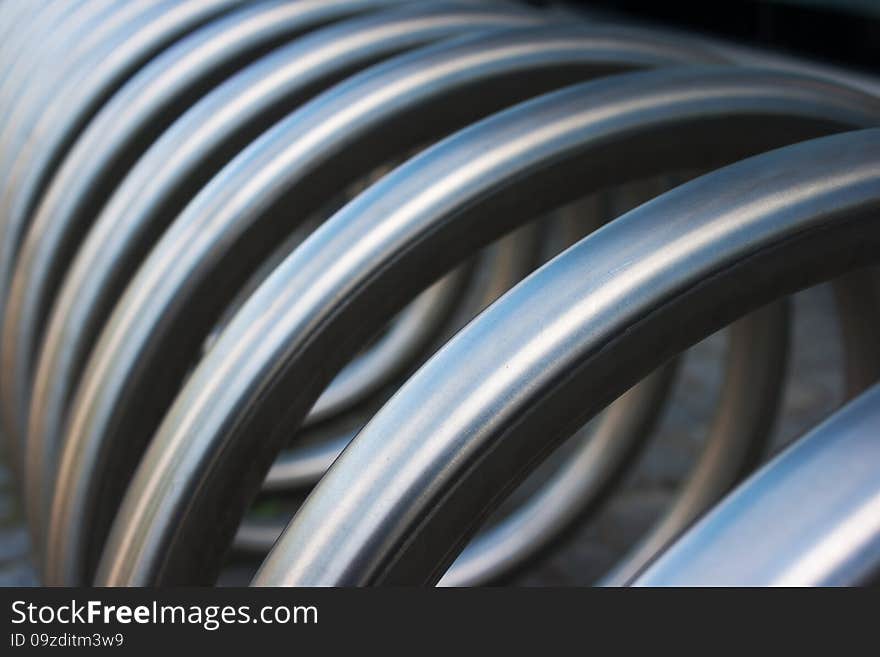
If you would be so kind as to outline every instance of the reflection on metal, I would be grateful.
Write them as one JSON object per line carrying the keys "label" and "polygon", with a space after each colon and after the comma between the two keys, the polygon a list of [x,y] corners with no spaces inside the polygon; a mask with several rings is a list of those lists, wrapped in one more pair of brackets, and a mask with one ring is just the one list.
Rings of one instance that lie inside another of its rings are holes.
{"label": "reflection on metal", "polygon": [[338,0],[322,3],[255,3],[196,30],[163,52],[135,75],[102,107],[68,152],[40,202],[25,223],[29,226],[22,244],[6,306],[0,382],[4,403],[4,417],[16,435],[23,435],[37,345],[58,285],[91,221],[106,202],[108,194],[121,181],[127,168],[141,156],[144,148],[163,133],[200,95],[279,44],[313,28],[378,4],[362,0]]}
{"label": "reflection on metal", "polygon": [[[259,584],[316,585],[435,582],[482,517],[523,474],[525,468],[561,440],[572,417],[584,419],[664,359],[758,305],[803,286],[877,260],[880,227],[874,219],[880,207],[880,129],[814,140],[744,160],[680,187],[631,212],[569,250],[520,284],[438,352],[367,425],[322,479],[276,545],[255,580]],[[125,560],[128,534],[114,533],[98,582],[128,582],[137,559]],[[340,495],[349,488],[358,495]],[[492,338],[500,330],[504,341]]]}
{"label": "reflection on metal", "polygon": [[[695,585],[804,586],[841,586],[868,583],[880,569],[880,450],[880,384],[851,402],[753,475],[668,549],[635,583],[640,586]],[[760,536],[761,548],[756,550],[755,537]]]}
{"label": "reflection on metal", "polygon": [[[136,161],[97,216],[60,213],[52,222],[54,234],[46,239],[46,263],[62,256],[51,252],[53,243],[74,240],[85,227],[76,224],[93,222],[59,289],[54,311],[41,313],[49,316],[33,389],[32,405],[39,410],[32,415],[28,431],[26,480],[29,487],[30,517],[33,526],[47,522],[57,463],[57,453],[68,409],[91,348],[125,286],[161,232],[198,189],[236,153],[285,114],[344,75],[395,53],[469,30],[529,21],[521,12],[510,13],[427,6],[423,9],[360,19],[318,31],[272,53],[228,79],[195,103]],[[319,10],[296,14],[296,22],[326,20],[333,5],[318,3]],[[40,272],[31,273],[19,267],[22,278],[34,280]],[[19,332],[10,326],[6,334],[10,343]],[[235,288],[223,290],[231,300]],[[47,232],[35,227],[35,234]]]}
{"label": "reflection on metal", "polygon": [[[396,58],[353,77],[317,97],[281,121],[240,153],[201,190],[159,239],[130,282],[92,352],[72,404],[60,462],[48,536],[46,575],[52,581],[80,581],[96,562],[120,498],[141,454],[221,309],[256,261],[299,220],[304,220],[332,190],[387,160],[509,104],[576,80],[694,56],[685,46],[599,29],[553,26],[499,31],[456,40]],[[347,342],[355,348],[358,334],[370,339],[399,307],[392,304],[400,290],[390,290],[369,311],[380,323],[359,317]],[[308,367],[313,384],[331,372],[333,358],[344,353],[343,342],[332,357]],[[414,272],[409,282],[429,284],[427,262],[422,272]],[[282,427],[264,442],[267,446],[290,436]],[[283,208],[296,208],[296,214],[283,213]],[[148,353],[170,357],[143,358]]]}
{"label": "reflection on metal", "polygon": [[[86,1],[0,4],[0,399],[3,424],[43,579],[47,584],[180,584],[213,582],[231,545],[266,558],[255,584],[484,584],[524,568],[601,508],[633,466],[667,403],[680,351],[729,324],[723,385],[703,452],[664,516],[604,578],[602,584],[858,584],[876,576],[880,562],[875,439],[880,421],[878,279],[875,271],[880,235],[880,101],[875,80],[698,37],[591,22],[568,13],[490,0],[196,0],[141,3]],[[785,294],[834,277],[849,405],[729,494],[761,462],[782,398],[790,321]],[[624,183],[639,191],[638,207],[619,217],[596,209]],[[246,514],[258,495],[287,500],[273,517]],[[556,464],[529,476],[554,451]]]}

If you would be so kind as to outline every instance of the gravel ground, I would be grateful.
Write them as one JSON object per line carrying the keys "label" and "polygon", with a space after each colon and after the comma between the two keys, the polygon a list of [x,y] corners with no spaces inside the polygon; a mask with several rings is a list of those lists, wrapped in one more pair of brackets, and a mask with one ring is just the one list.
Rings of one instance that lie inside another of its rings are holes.
{"label": "gravel ground", "polygon": [[[674,396],[650,445],[621,489],[598,515],[579,529],[550,555],[514,580],[517,585],[586,585],[592,583],[612,566],[657,518],[674,495],[678,485],[699,453],[711,416],[720,381],[720,360],[725,350],[725,340],[722,332],[708,339],[690,351],[680,372]],[[823,418],[841,402],[841,382],[839,340],[828,287],[818,287],[795,296],[794,343],[784,404],[775,434],[774,449],[778,449]],[[29,560],[30,551],[27,534],[23,527],[11,473],[0,463],[0,586],[36,585],[37,578]],[[224,576],[224,583],[245,583],[252,564],[238,564]]]}

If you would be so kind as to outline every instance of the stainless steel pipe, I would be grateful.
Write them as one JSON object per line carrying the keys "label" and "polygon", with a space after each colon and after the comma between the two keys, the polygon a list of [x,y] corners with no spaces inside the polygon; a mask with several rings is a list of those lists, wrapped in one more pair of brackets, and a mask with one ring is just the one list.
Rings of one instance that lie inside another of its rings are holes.
{"label": "stainless steel pipe", "polygon": [[[185,555],[187,542],[172,537],[188,531],[170,491],[146,493],[143,487],[158,484],[165,478],[149,473],[154,463],[173,468],[195,462],[168,456],[176,449],[213,451],[212,441],[220,441],[230,456],[254,434],[268,437],[258,446],[269,452],[271,440],[279,441],[311,403],[309,396],[322,385],[311,360],[320,355],[322,371],[330,365],[321,340],[337,340],[347,312],[358,313],[360,330],[368,331],[367,318],[381,316],[414,291],[472,248],[529,217],[545,203],[552,207],[573,193],[570,174],[579,165],[578,179],[599,186],[607,176],[646,175],[652,166],[699,166],[726,146],[728,158],[776,140],[791,141],[797,131],[827,130],[830,107],[816,109],[830,98],[847,99],[839,108],[854,119],[856,96],[831,94],[825,84],[781,75],[715,70],[634,75],[575,87],[521,106],[457,135],[400,168],[342,210],[279,267],[239,313],[192,376],[151,444],[130,492],[131,499],[162,499],[148,510],[125,502],[113,544],[124,546],[113,560],[113,579],[133,567],[132,580],[195,572]],[[271,390],[300,390],[302,402],[286,397],[284,415],[255,412],[250,404],[273,406]],[[138,534],[149,542],[150,524],[162,538],[149,555],[127,542],[127,526],[138,526]],[[221,494],[208,482],[223,479],[221,462],[212,460],[213,473],[192,471],[206,497]],[[218,549],[231,528],[214,518],[198,531],[211,531]],[[180,502],[205,521],[208,513],[191,496],[192,490],[177,489]],[[356,285],[356,280],[401,272],[392,284]],[[357,230],[388,232],[383,240],[356,238]],[[665,158],[647,160],[638,156],[638,148],[650,148],[655,157],[662,147]],[[714,152],[710,155],[699,150],[699,140],[712,135]],[[476,167],[461,169],[476,151],[486,154]],[[271,323],[279,352],[260,331]],[[736,129],[736,103],[743,103],[741,131]],[[726,130],[717,133],[711,117],[713,108]],[[444,249],[427,239],[448,240],[458,248]],[[218,373],[230,367],[239,373],[233,382]],[[264,367],[277,371],[268,390]],[[363,254],[351,251],[350,244],[371,245]],[[246,337],[259,335],[259,343],[245,349]],[[694,139],[694,149],[681,149],[682,139]],[[243,495],[227,485],[222,486],[230,498]],[[512,183],[527,194],[510,194]],[[256,470],[255,445],[248,446]],[[347,324],[345,334],[352,341],[352,327]],[[415,270],[403,253],[419,263]],[[303,299],[288,307],[284,299]],[[209,570],[202,551],[199,562]],[[196,410],[205,402],[205,416]],[[652,126],[652,102],[657,119]],[[255,356],[265,354],[264,366]]]}
{"label": "stainless steel pipe", "polygon": [[[363,430],[315,489],[261,569],[255,583],[299,585],[415,583],[435,582],[481,518],[530,467],[562,438],[574,415],[579,421],[657,362],[761,303],[851,268],[876,262],[880,228],[875,219],[880,205],[880,130],[871,130],[824,138],[747,159],[689,183],[629,213],[571,249],[524,282],[444,347]],[[98,582],[121,582],[138,572],[136,554],[124,549],[104,561]],[[596,399],[574,407],[567,392],[593,381]],[[458,364],[454,385],[442,373],[453,358]],[[115,530],[111,542],[124,548],[131,536]],[[463,379],[461,363],[466,363],[470,375]],[[507,340],[492,339],[499,330]],[[493,422],[483,420],[489,407]]]}
{"label": "stainless steel pipe", "polygon": [[[264,555],[311,484],[321,479],[266,561],[254,583],[313,584],[436,583],[455,586],[494,582],[532,563],[599,510],[630,471],[669,400],[678,352],[709,332],[730,324],[723,382],[704,449],[664,515],[600,583],[860,584],[876,575],[878,528],[866,520],[876,471],[857,459],[869,446],[880,361],[876,260],[877,158],[880,85],[869,77],[674,31],[591,23],[576,14],[488,0],[258,0],[149,0],[141,2],[79,1],[0,5],[0,340],[0,420],[22,490],[42,575],[47,583],[168,584],[213,582],[232,543]],[[859,398],[699,519],[761,461],[783,400],[790,319],[784,295],[832,278],[843,349],[844,398]],[[619,218],[583,203],[555,216],[557,207],[592,194],[611,195],[623,182],[652,200]],[[736,547],[787,511],[798,536],[770,531],[759,556]],[[850,468],[859,471],[845,486],[810,491],[803,481]],[[263,500],[244,518],[258,491],[287,497],[286,511],[267,523]],[[509,291],[517,280],[560,249],[560,239],[578,242]],[[550,468],[526,476],[564,441]],[[815,510],[793,509],[797,496],[813,496]],[[498,505],[527,477],[513,504]],[[733,565],[725,575],[712,568],[718,558]]]}
{"label": "stainless steel pipe", "polygon": [[[67,521],[84,517],[109,525],[113,509],[82,514],[73,508],[81,503],[104,504],[117,496],[97,492],[103,481],[118,478],[112,487],[120,492],[183,374],[186,353],[194,354],[210,328],[208,323],[226,300],[224,289],[232,287],[258,253],[292,225],[279,219],[279,205],[296,207],[300,216],[314,208],[325,187],[337,188],[340,180],[379,164],[399,150],[407,150],[508,104],[575,80],[692,57],[689,47],[619,31],[554,26],[514,30],[440,45],[387,62],[325,93],[274,127],[240,155],[209,183],[163,236],[129,286],[96,347],[74,402],[58,480],[57,521],[50,542],[62,557],[82,572],[82,538],[92,541],[92,558],[97,558],[103,532],[73,523],[85,531],[70,531]],[[144,351],[176,354],[174,363],[143,360]],[[81,494],[72,494],[69,482],[90,480]],[[182,314],[184,294],[201,310]],[[94,477],[80,478],[81,468],[96,468]],[[200,235],[199,243],[184,247],[194,230]],[[160,395],[146,406],[144,398]],[[158,284],[166,290],[160,295],[154,286]]]}
{"label": "stainless steel pipe", "polygon": [[[50,318],[33,388],[33,405],[37,410],[28,429],[27,470],[32,523],[46,524],[55,474],[57,449],[71,397],[97,334],[125,285],[169,221],[219,168],[283,115],[346,74],[401,51],[460,33],[534,20],[519,12],[472,8],[432,5],[359,19],[316,32],[259,60],[216,88],[180,116],[135,163],[95,218],[89,213],[70,212],[68,205],[35,224],[32,243],[41,250],[39,261],[23,271],[21,299],[32,307],[30,327],[6,331],[9,352],[21,355],[25,347],[14,338],[39,331],[36,323],[47,300],[27,289],[29,281],[50,291],[51,280],[63,267],[63,254],[81,234],[84,222],[93,222],[63,283]],[[293,21],[301,27],[352,11],[351,2],[315,5],[294,13]],[[70,189],[63,177],[57,179],[61,190]],[[96,155],[87,145],[89,161],[95,162]],[[130,98],[136,101],[141,96],[136,89]],[[11,322],[22,315],[11,310]],[[72,159],[73,172],[82,168]]]}
{"label": "stainless steel pipe", "polygon": [[[842,586],[868,583],[880,574],[880,445],[880,385],[875,385],[791,446],[743,483],[635,580],[637,586],[696,585],[803,586]],[[760,550],[755,544],[755,536],[760,537]]]}

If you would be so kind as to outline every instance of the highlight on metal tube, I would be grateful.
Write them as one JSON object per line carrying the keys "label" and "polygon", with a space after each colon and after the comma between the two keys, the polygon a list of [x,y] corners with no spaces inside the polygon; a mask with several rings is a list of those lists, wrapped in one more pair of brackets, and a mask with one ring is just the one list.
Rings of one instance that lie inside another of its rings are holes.
{"label": "highlight on metal tube", "polygon": [[[880,426],[880,387],[875,385],[806,435],[740,485],[672,545],[634,581],[637,586],[684,585],[817,586],[844,586],[870,582],[880,570],[878,539],[880,474],[877,468],[877,431]],[[744,549],[743,541],[752,541],[756,531],[761,533],[764,550]]]}
{"label": "highlight on metal tube", "polygon": [[[15,582],[51,586],[443,586],[586,584],[617,586],[860,586],[880,582],[880,272],[880,86],[872,9],[768,2],[755,34],[742,22],[701,31],[699,7],[682,16],[660,5],[638,13],[615,2],[563,0],[0,0],[0,499],[20,543],[6,550],[7,519],[0,524],[0,587],[11,550]],[[820,41],[778,28],[786,17],[827,16]],[[825,60],[843,13],[854,16],[841,47]]]}
{"label": "highlight on metal tube", "polygon": [[[511,475],[559,440],[565,425],[558,412],[569,407],[575,382],[595,391],[595,398],[575,411],[583,417],[621,387],[679,349],[717,329],[719,324],[779,295],[853,267],[875,263],[880,232],[873,218],[880,207],[879,131],[871,130],[818,139],[750,158],[693,181],[627,214],[565,253],[525,281],[438,352],[371,421],[325,475],[275,547],[254,581],[259,584],[327,585],[430,582],[436,580],[478,517],[512,484]],[[471,375],[464,380],[460,370],[454,386],[440,375],[449,359],[465,357]],[[126,573],[123,559],[104,561],[101,582]],[[756,299],[731,281],[763,281],[774,280]],[[486,343],[490,330],[508,330],[510,338],[492,349]],[[629,353],[630,375],[610,363],[621,353]],[[603,272],[624,253],[627,265],[608,278]],[[353,483],[360,495],[340,501],[337,490]],[[486,406],[493,407],[493,423],[482,423]],[[685,308],[690,316],[685,331],[679,322]],[[534,437],[537,424],[543,427],[541,440]],[[431,514],[418,512],[430,504]],[[450,406],[461,409],[450,417]]]}

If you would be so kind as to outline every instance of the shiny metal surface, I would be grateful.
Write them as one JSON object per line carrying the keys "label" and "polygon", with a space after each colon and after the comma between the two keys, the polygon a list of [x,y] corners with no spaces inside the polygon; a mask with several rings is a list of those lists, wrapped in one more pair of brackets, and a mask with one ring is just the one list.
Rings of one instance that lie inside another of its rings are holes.
{"label": "shiny metal surface", "polygon": [[[27,33],[23,30],[19,37],[23,42],[13,42],[17,52],[0,87],[0,101],[6,110],[2,133],[5,143],[9,143],[11,132],[17,124],[15,113],[16,103],[25,103],[25,94],[33,94],[36,86],[45,84],[45,79],[52,79],[60,70],[46,64],[64,48],[68,56],[61,60],[62,66],[70,64],[88,48],[94,46],[94,41],[87,36],[89,30],[97,28],[97,24],[112,12],[113,6],[109,0],[83,0],[69,3],[62,9],[59,2],[54,10],[48,8],[34,17],[33,29]],[[112,21],[106,21],[104,29],[112,29],[116,24]]]}
{"label": "shiny metal surface", "polygon": [[[602,579],[602,585],[624,585],[652,559],[745,475],[753,469],[764,455],[777,410],[781,402],[787,358],[788,314],[786,305],[777,303],[762,309],[731,326],[731,341],[726,360],[726,375],[708,439],[698,462],[682,487],[674,503],[629,553]],[[858,344],[849,346],[848,352],[858,351]]]}
{"label": "shiny metal surface", "polygon": [[[186,556],[188,522],[179,515],[181,502],[203,519],[208,515],[188,489],[164,490],[164,468],[195,468],[188,473],[206,495],[223,495],[216,487],[225,466],[213,459],[211,475],[196,466],[207,461],[193,454],[221,445],[230,458],[250,435],[266,436],[259,446],[267,449],[293,426],[323,383],[312,359],[319,358],[322,375],[332,370],[325,340],[337,340],[348,312],[357,313],[359,331],[368,331],[373,321],[469,251],[533,215],[545,205],[551,207],[604,182],[603,176],[618,180],[650,174],[653,167],[699,167],[712,158],[733,159],[751,150],[829,128],[828,117],[837,114],[846,122],[871,121],[873,99],[798,77],[733,70],[632,75],[575,87],[520,106],[461,133],[415,158],[348,205],[286,260],[246,304],[190,378],[151,445],[129,492],[129,499],[163,500],[149,508],[125,501],[113,539],[103,573],[114,581],[146,581],[200,571]],[[283,416],[275,406],[271,422],[257,408],[269,408],[281,388],[297,391],[301,400],[286,397]],[[214,518],[200,532],[211,531],[213,545],[224,544],[223,533],[235,529]],[[237,492],[224,483],[228,524],[232,500],[254,475],[240,476],[240,461]],[[577,192],[560,172],[579,165]],[[393,285],[357,283],[379,275],[397,276]],[[701,152],[697,145],[712,134],[713,153]],[[640,159],[638,148],[649,148],[662,158]],[[248,447],[254,470],[269,463],[258,463],[254,444]],[[354,327],[346,326],[345,336],[353,348]],[[442,243],[456,243],[455,251],[437,248]],[[528,193],[510,195],[512,183]],[[131,528],[138,526],[138,542],[132,543]],[[271,325],[274,342],[262,332]],[[476,151],[485,154],[467,167]],[[208,569],[204,551],[199,562]],[[681,149],[684,140],[695,147]],[[224,371],[238,372],[232,380]],[[353,252],[350,244],[365,245]]]}
{"label": "shiny metal surface", "polygon": [[[270,551],[253,584],[432,584],[462,586],[556,579],[558,563],[587,558],[576,581],[603,584],[860,584],[877,582],[880,527],[872,519],[877,479],[870,457],[880,365],[878,179],[880,87],[877,77],[718,39],[597,14],[503,0],[137,0],[48,0],[35,4],[10,0],[0,4],[0,416],[14,463],[7,487],[21,486],[40,576],[49,584],[182,584],[244,581]],[[764,458],[848,399],[856,400],[731,493]],[[833,289],[797,295],[797,322],[790,315],[788,294],[826,280]]]}
{"label": "shiny metal surface", "polygon": [[387,3],[373,0],[339,0],[335,2],[273,2],[253,3],[203,27],[162,52],[108,101],[71,148],[28,223],[30,227],[19,254],[7,302],[2,337],[0,387],[4,392],[4,416],[24,436],[36,348],[41,340],[51,301],[90,221],[97,215],[112,191],[149,143],[153,142],[187,107],[222,80],[266,52],[316,26]]}
{"label": "shiny metal surface", "polygon": [[[0,76],[0,101],[5,109],[10,101],[8,80],[17,73],[17,69],[38,52],[45,52],[45,48],[36,48],[38,42],[41,46],[46,35],[54,34],[56,26],[61,25],[69,13],[74,11],[83,3],[78,0],[71,2],[50,2],[42,3],[37,7],[25,7],[19,20],[10,23],[8,32],[0,43],[0,55],[4,64]],[[9,117],[5,114],[0,120],[0,130],[4,130]]]}
{"label": "shiny metal surface", "polygon": [[[186,108],[180,97],[197,100],[199,79],[210,85],[232,64],[245,62],[268,43],[384,3],[345,0],[332,3],[269,4],[265,9],[258,5],[198,31],[162,55],[122,90],[93,122],[66,161],[38,213],[21,257],[9,309],[6,334],[7,378],[18,383],[16,406],[22,407],[28,398],[29,354],[38,342],[48,303],[74,247],[104,201],[100,190],[111,190],[125,172],[119,157],[134,159],[146,139],[132,139],[138,125],[150,133],[160,132],[164,122]],[[134,223],[138,207],[130,201],[132,189],[142,197],[155,188],[156,169],[148,169],[160,159],[169,176],[182,171],[173,169],[166,153],[157,156],[155,148],[135,164],[135,169],[99,216],[98,225]],[[264,81],[263,93],[251,102],[262,102],[262,116],[256,121],[270,122],[287,103],[292,104],[335,78],[333,69],[307,74],[308,65],[300,66],[297,79],[286,98],[278,90],[280,70],[274,70],[276,86],[264,84],[272,73],[265,64],[257,63],[263,75],[250,76],[251,85]],[[107,298],[124,286],[124,269],[120,266],[121,254],[108,245],[105,229],[97,228],[83,250],[88,278],[91,282],[104,275],[108,266],[115,266],[101,289]],[[254,133],[253,116],[239,106],[226,132],[225,148],[232,149]],[[223,154],[216,147],[199,152],[200,161],[188,163],[203,176],[222,163]],[[88,315],[87,299],[94,298],[78,287],[73,294],[77,308],[75,312],[62,310],[68,323]],[[35,402],[41,410],[43,423],[53,423],[52,406],[42,397]],[[182,203],[188,190],[186,177],[179,177],[172,202]],[[31,500],[44,511],[40,498],[52,490],[37,480],[34,490],[42,491]],[[56,369],[52,374],[53,386],[64,386],[66,381]],[[65,349],[76,354],[77,341],[66,337]],[[41,428],[30,431],[31,441],[40,445]],[[173,210],[167,203],[152,206],[153,213]],[[204,127],[205,107],[200,105],[198,121]],[[87,322],[76,326],[81,333],[91,328]],[[467,12],[460,9],[457,21],[462,22]],[[204,55],[215,48],[219,50],[211,59]],[[442,18],[438,13],[435,31],[439,31]],[[227,102],[231,96],[224,91],[219,93]],[[175,145],[179,151],[185,144],[180,140]],[[472,11],[475,25],[481,17]],[[89,252],[97,247],[100,258]],[[178,129],[174,138],[179,140],[182,130]],[[410,37],[417,42],[419,31]],[[78,276],[75,267],[69,278]],[[344,71],[345,60],[337,62]],[[228,42],[238,43],[238,51]]]}
{"label": "shiny metal surface", "polygon": [[631,455],[650,434],[668,394],[674,368],[668,365],[645,379],[609,406],[595,431],[581,431],[570,439],[583,443],[557,472],[523,504],[502,519],[482,529],[459,555],[439,582],[439,586],[473,586],[488,583],[515,570],[545,550],[564,533],[577,518],[587,514],[598,505],[629,463]]}
{"label": "shiny metal surface", "polygon": [[[183,201],[177,192],[186,181],[187,189],[198,188],[214,170],[278,116],[279,108],[289,108],[345,73],[408,48],[468,30],[533,20],[519,12],[469,11],[460,8],[432,14],[409,14],[346,27],[302,42],[261,62],[217,89],[183,117],[154,145],[124,182],[98,220],[79,255],[61,298],[69,301],[67,308],[55,313],[69,330],[57,343],[56,358],[68,359],[64,367],[80,366],[90,344],[124,284],[126,272],[132,272],[163,227]],[[37,380],[34,404],[40,411],[36,421],[60,431],[62,413],[79,372],[59,378],[56,362],[54,372]],[[55,407],[46,403],[40,380],[53,387]],[[332,186],[312,200],[316,206],[338,188],[335,177]],[[31,429],[28,440],[33,444],[49,432]],[[86,345],[70,338],[72,331],[86,338]],[[231,300],[235,287],[220,291]],[[54,329],[50,328],[47,344],[52,344]],[[261,242],[261,248],[274,245],[271,241]],[[241,277],[247,270],[229,273]],[[69,363],[76,356],[81,362]],[[86,301],[95,298],[92,307]]]}
{"label": "shiny metal surface", "polygon": [[[68,66],[52,66],[53,75],[44,88],[29,80],[28,91],[16,104],[22,116],[16,116],[14,140],[10,145],[5,138],[2,157],[4,188],[2,200],[4,242],[12,242],[17,248],[22,232],[20,213],[30,210],[35,198],[30,185],[35,183],[38,192],[48,174],[84,124],[117,87],[153,55],[190,30],[241,0],[187,0],[183,2],[112,3],[106,15],[100,14],[80,28],[80,36],[71,42],[73,52],[64,52]],[[6,281],[2,289],[4,293],[8,285]]]}
{"label": "shiny metal surface", "polygon": [[[417,356],[422,360],[442,344],[415,344],[415,338],[426,335],[425,326],[432,327],[447,323],[456,330],[529,273],[539,264],[534,260],[541,238],[534,226],[526,226],[493,244],[475,265],[464,264],[423,292],[398,315],[398,322],[372,347],[350,362],[336,375],[311,408],[303,423],[303,429],[330,418],[352,400],[359,387],[377,384],[377,375],[388,370],[391,363],[403,363],[406,356]],[[334,438],[316,445],[296,439],[280,454],[270,469],[263,486],[264,491],[300,490],[314,485],[368,418],[369,414],[358,426],[347,424]],[[267,552],[286,524],[287,518],[273,523],[259,522],[259,540],[248,540],[249,550]],[[260,282],[281,262],[282,258],[271,263]],[[256,290],[255,286],[245,291],[241,304]],[[228,307],[223,327],[235,314]],[[417,322],[421,323],[419,330],[401,330]],[[455,314],[450,317],[438,317],[449,310]],[[448,285],[450,277],[456,278],[452,285]],[[347,375],[351,370],[354,375],[350,380]],[[248,529],[243,526],[237,536]]]}
{"label": "shiny metal surface", "polygon": [[635,581],[636,586],[850,586],[871,582],[880,569],[880,387],[876,384],[760,469],[685,534]]}
{"label": "shiny metal surface", "polygon": [[[613,394],[662,360],[759,304],[845,270],[876,261],[880,227],[873,218],[880,207],[880,130],[871,130],[813,140],[742,161],[688,183],[625,215],[569,250],[522,283],[441,350],[362,431],[318,485],[259,572],[256,584],[319,585],[435,582],[478,521],[542,454],[565,436],[565,426],[596,411]],[[100,581],[119,581],[129,564],[108,559],[102,566]],[[591,383],[597,397],[574,407],[568,391]],[[452,358],[458,363],[454,385],[443,374]]]}
{"label": "shiny metal surface", "polygon": [[[141,8],[134,5],[121,6],[105,0],[92,0],[82,4],[50,32],[55,38],[49,40],[50,46],[15,71],[18,75],[6,81],[8,87],[14,94],[14,98],[4,102],[10,118],[0,134],[0,245],[0,319],[3,315],[9,280],[21,238],[10,224],[13,209],[10,205],[16,190],[11,183],[16,170],[20,171],[19,155],[30,143],[34,126],[60,90],[78,68],[83,73],[81,63],[106,38],[124,30],[150,3]],[[3,417],[6,448],[11,455],[14,469],[21,471],[21,453],[18,442],[17,428]],[[60,62],[58,66],[46,66],[54,59]]]}
{"label": "shiny metal surface", "polygon": [[[206,187],[162,237],[121,300],[97,346],[76,398],[64,446],[57,488],[66,492],[55,497],[48,562],[80,563],[86,539],[97,549],[103,532],[83,525],[82,518],[94,519],[97,526],[109,521],[112,508],[83,513],[82,505],[107,505],[117,494],[97,493],[104,485],[121,491],[142,447],[160,418],[188,364],[182,354],[193,354],[210,329],[208,323],[225,300],[222,291],[242,275],[245,264],[292,225],[275,219],[279,202],[306,214],[322,187],[337,188],[343,179],[444,133],[509,104],[566,83],[602,74],[694,58],[694,51],[685,44],[667,42],[624,31],[571,27],[524,28],[435,47],[385,63],[326,93],[261,136]],[[144,353],[176,353],[174,360],[147,364]],[[423,113],[434,107],[443,107],[426,122]],[[82,566],[63,566],[67,574]],[[198,234],[197,243],[184,237]]]}
{"label": "shiny metal surface", "polygon": [[[521,568],[555,546],[571,526],[596,511],[633,462],[633,457],[650,434],[671,384],[671,371],[669,367],[636,386],[603,413],[595,430],[581,431],[567,441],[580,443],[567,462],[531,495],[530,499],[503,519],[484,528],[465,549],[438,584],[442,586],[470,586],[488,583]],[[784,304],[775,304],[733,325],[724,384],[703,454],[674,504],[634,551],[603,583],[623,583],[629,571],[637,571],[753,467],[763,454],[782,392],[787,351],[788,315]],[[302,459],[281,458],[271,467],[266,484],[282,479],[300,486],[316,482],[351,438],[349,434],[320,450],[308,445]],[[264,519],[244,522],[236,534],[235,547],[263,555],[273,546],[290,516],[271,522]],[[865,345],[856,340],[846,342],[846,353],[859,353]]]}
{"label": "shiny metal surface", "polygon": [[[486,527],[465,550],[444,578],[442,584],[460,586],[495,581],[525,567],[558,544],[573,523],[594,513],[600,506],[612,486],[625,475],[649,435],[666,398],[672,379],[673,366],[669,366],[636,386],[601,415],[597,427],[587,426],[571,438],[570,460],[531,493],[530,499]],[[350,430],[318,446],[298,439],[275,460],[262,490],[302,489],[316,483],[354,435]],[[505,237],[490,250],[492,273],[487,280],[483,276],[477,287],[485,287],[485,293],[474,296],[475,309],[482,309],[511,287],[534,268],[527,257],[529,240],[538,232],[536,225],[530,224]],[[246,518],[235,533],[234,550],[264,557],[289,521],[290,513],[284,513],[274,518]],[[552,226],[564,230],[563,245],[552,245],[550,256],[570,244],[573,237],[583,235],[584,223],[595,229],[596,218],[582,215],[591,208],[578,203],[563,211],[554,213]],[[339,379],[338,375],[312,408],[304,423],[308,424],[318,406]],[[771,340],[772,360],[785,352],[784,345]],[[501,263],[494,262],[499,254],[503,258]]]}
{"label": "shiny metal surface", "polygon": [[[52,67],[58,74],[46,90],[54,102],[49,102],[38,85],[30,85],[32,93],[17,105],[25,112],[24,116],[15,115],[15,141],[10,145],[4,138],[0,161],[0,178],[4,181],[0,202],[0,319],[8,294],[14,259],[26,229],[27,221],[47,180],[84,125],[99,109],[102,103],[131,75],[155,54],[181,36],[240,0],[189,0],[179,3],[117,3],[111,8],[114,20],[101,19],[76,46],[85,50],[82,58],[71,57],[72,65]],[[20,439],[22,427],[16,425],[14,416],[6,419],[5,428],[13,442]],[[5,397],[9,391],[0,387],[0,393]],[[85,47],[90,42],[97,44],[92,48]],[[22,451],[13,447],[13,453]]]}

